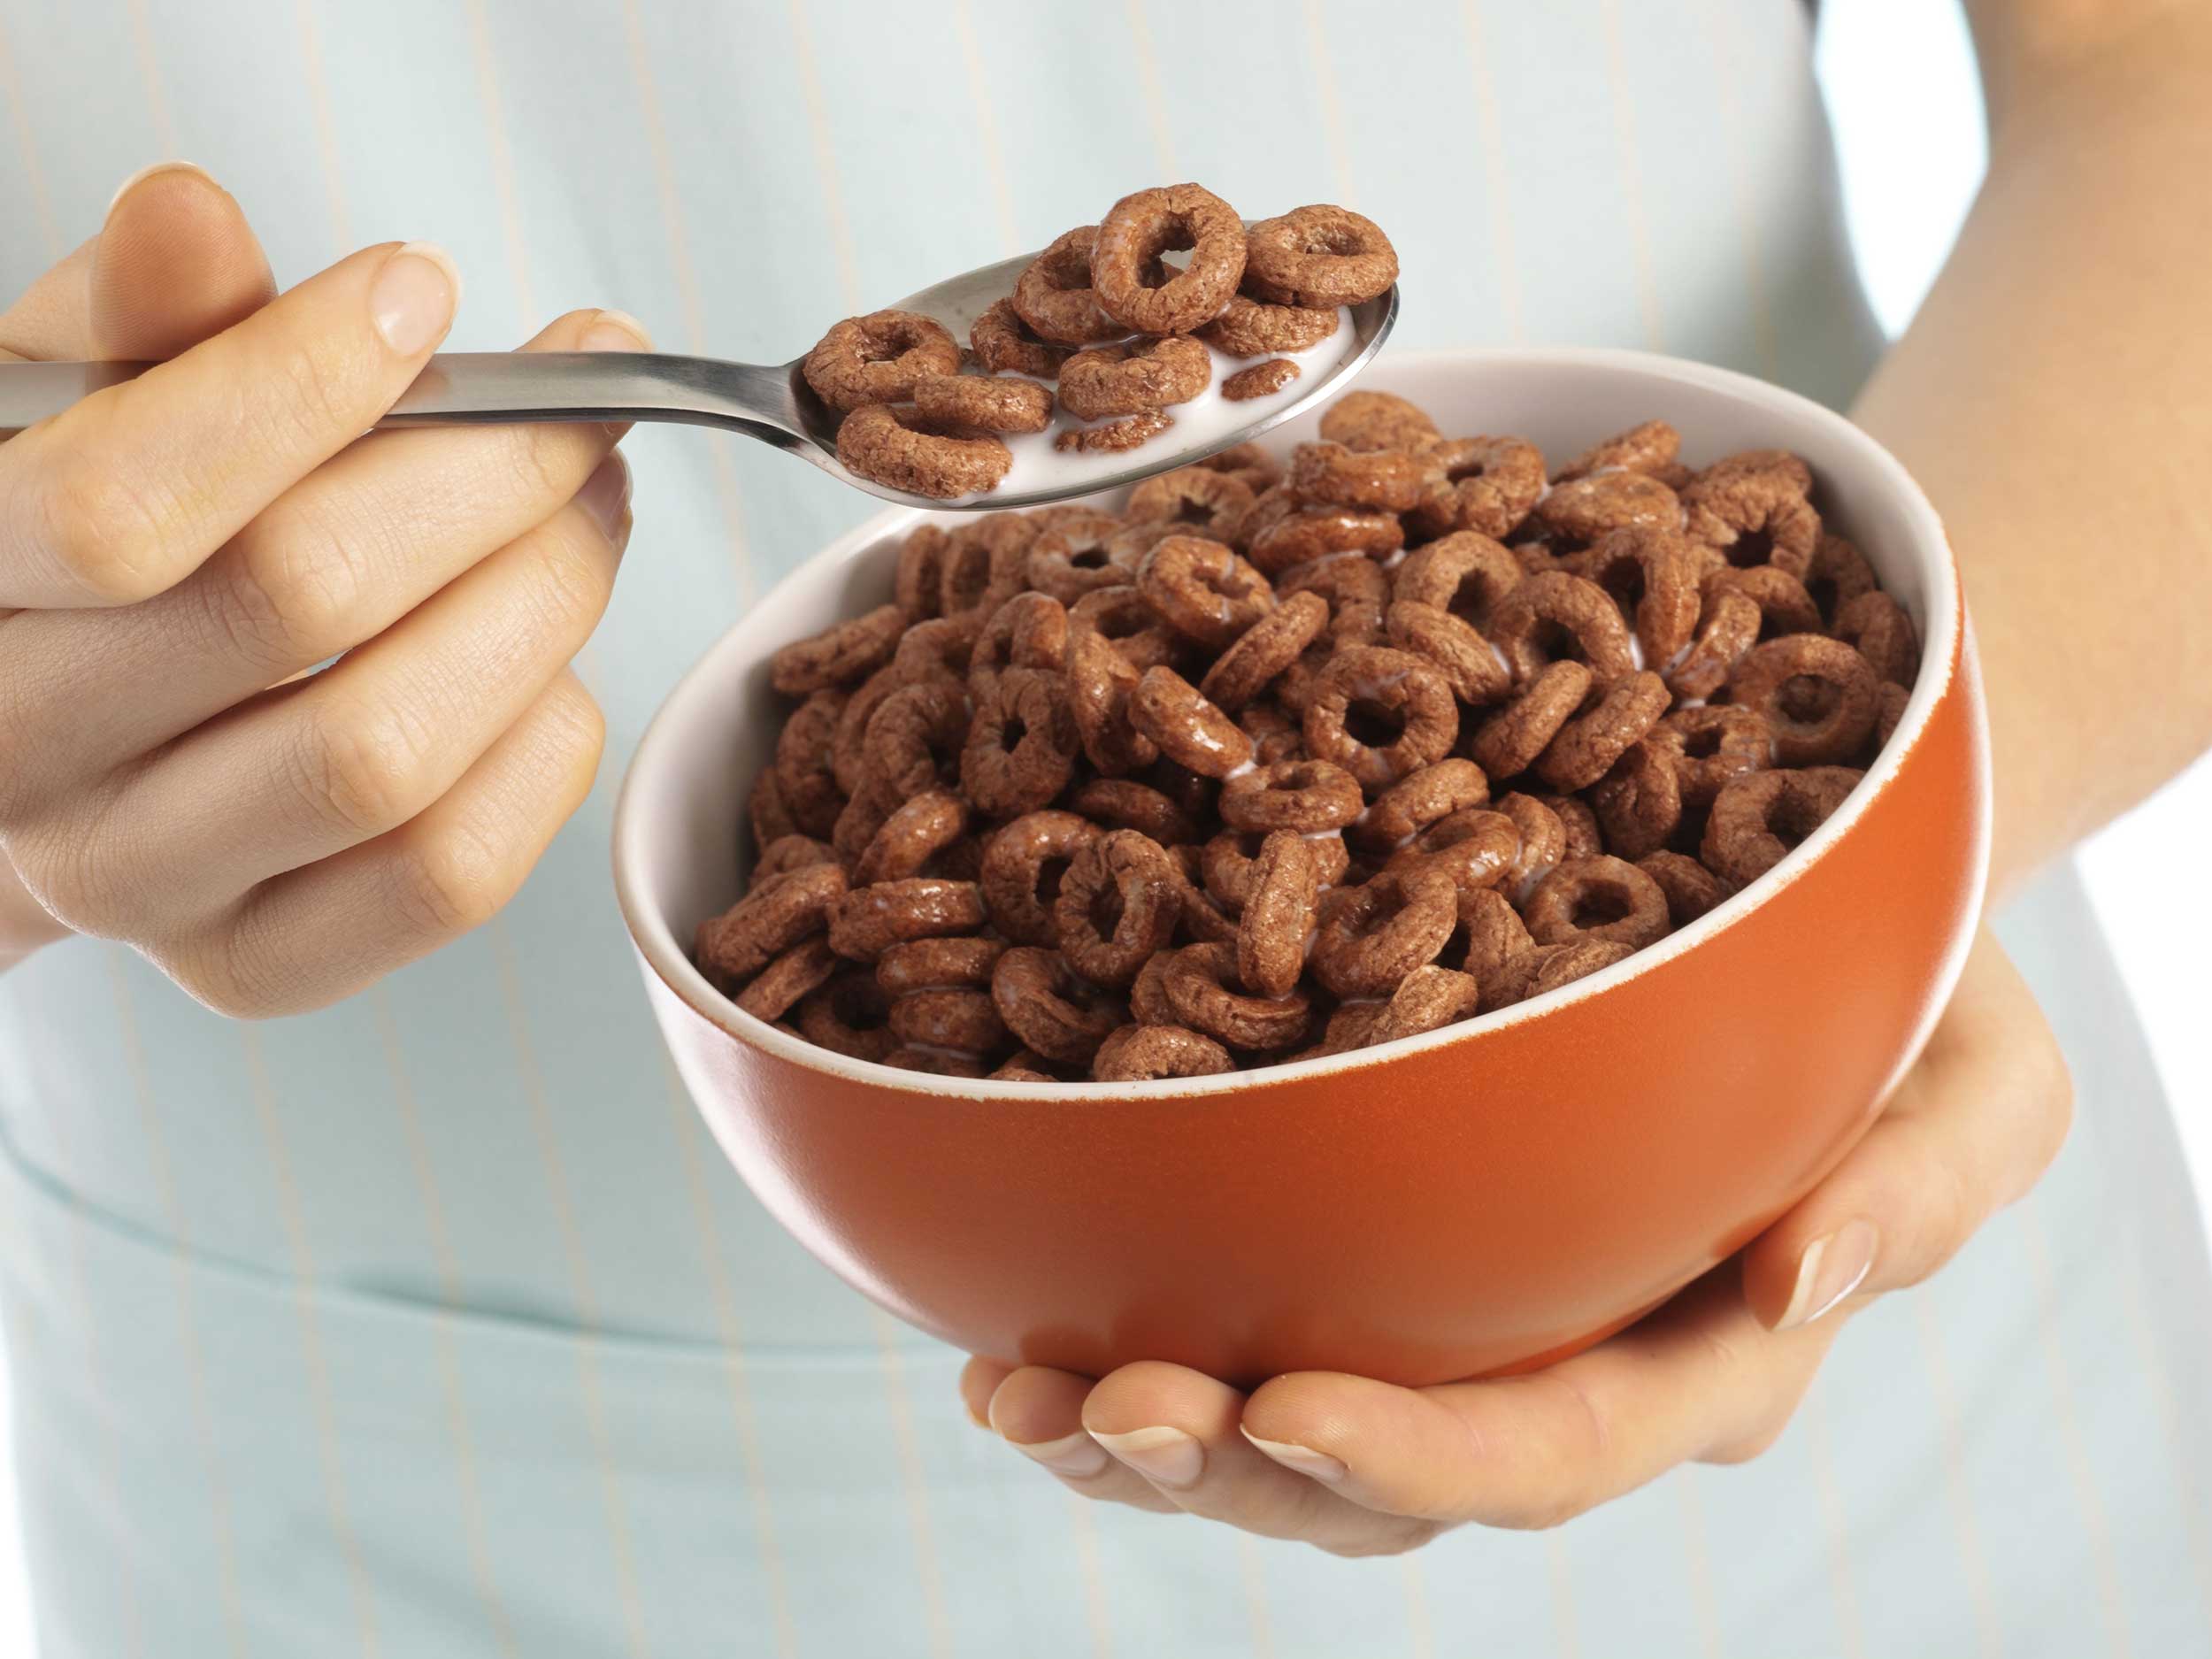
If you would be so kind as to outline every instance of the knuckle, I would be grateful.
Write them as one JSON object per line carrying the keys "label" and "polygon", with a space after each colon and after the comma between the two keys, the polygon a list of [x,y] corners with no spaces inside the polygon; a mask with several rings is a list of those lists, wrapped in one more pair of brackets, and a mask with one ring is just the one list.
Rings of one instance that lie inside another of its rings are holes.
{"label": "knuckle", "polygon": [[261,418],[273,427],[273,435],[288,449],[302,447],[319,451],[352,439],[365,424],[349,395],[349,367],[342,356],[311,337],[288,342],[274,354],[263,385],[267,395],[255,403]]}
{"label": "knuckle", "polygon": [[612,588],[612,568],[603,540],[580,526],[565,526],[546,535],[532,585],[533,597],[549,630],[557,630],[560,636],[572,637],[588,631],[603,611]]}
{"label": "knuckle", "polygon": [[420,936],[441,940],[457,937],[486,924],[502,909],[517,884],[511,854],[472,826],[456,826],[410,839],[397,862],[394,902],[401,917]]}
{"label": "knuckle", "polygon": [[394,698],[379,708],[357,700],[314,705],[301,741],[288,753],[294,787],[322,821],[364,838],[380,833],[405,821],[420,809],[433,743],[431,738]]}
{"label": "knuckle", "polygon": [[558,503],[565,502],[574,492],[580,480],[572,475],[576,434],[551,424],[512,428],[519,441],[509,446],[507,454],[517,500]]}
{"label": "knuckle", "polygon": [[41,495],[39,534],[49,552],[96,603],[130,603],[153,596],[169,586],[173,572],[166,545],[178,515],[175,503],[133,480],[125,470],[102,459],[96,450],[68,451],[55,465]]}
{"label": "knuckle", "polygon": [[286,512],[280,506],[234,543],[227,580],[211,585],[209,603],[214,608],[219,629],[238,656],[257,668],[283,673],[322,660],[355,642],[349,626],[362,599],[362,576],[341,536],[326,522],[308,514]]}
{"label": "knuckle", "polygon": [[173,982],[209,1010],[226,1018],[247,1021],[271,1018],[283,1011],[268,988],[273,983],[266,970],[258,966],[239,932],[224,933],[218,941],[196,942],[157,964]]}

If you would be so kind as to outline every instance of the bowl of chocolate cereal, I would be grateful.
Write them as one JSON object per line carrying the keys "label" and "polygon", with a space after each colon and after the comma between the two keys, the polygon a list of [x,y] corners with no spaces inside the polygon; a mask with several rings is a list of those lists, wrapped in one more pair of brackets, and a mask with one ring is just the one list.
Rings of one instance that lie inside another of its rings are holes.
{"label": "bowl of chocolate cereal", "polygon": [[850,1283],[901,1317],[977,1354],[1094,1374],[1140,1357],[1176,1361],[1241,1384],[1290,1370],[1333,1368],[1415,1385],[1540,1364],[1600,1340],[1730,1256],[1842,1157],[1920,1048],[1958,973],[1979,909],[1988,849],[1987,739],[1957,575],[1934,511],[1897,462],[1839,414],[1741,374],[1631,351],[1517,349],[1385,355],[1350,392],[1251,444],[1113,493],[1018,515],[888,511],[821,550],[684,676],[640,743],[617,810],[616,882],[654,1010],[685,1082],[737,1170],[783,1225]]}

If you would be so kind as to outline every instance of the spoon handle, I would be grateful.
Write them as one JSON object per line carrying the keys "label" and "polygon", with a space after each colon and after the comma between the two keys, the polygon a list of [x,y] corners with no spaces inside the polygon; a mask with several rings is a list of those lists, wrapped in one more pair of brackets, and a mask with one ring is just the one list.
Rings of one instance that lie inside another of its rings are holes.
{"label": "spoon handle", "polygon": [[[432,357],[378,426],[538,421],[671,421],[739,429],[787,446],[803,434],[789,370],[660,354],[632,353],[442,353]],[[0,432],[21,429],[59,412],[91,394],[134,378],[153,365],[120,361],[0,364]]]}

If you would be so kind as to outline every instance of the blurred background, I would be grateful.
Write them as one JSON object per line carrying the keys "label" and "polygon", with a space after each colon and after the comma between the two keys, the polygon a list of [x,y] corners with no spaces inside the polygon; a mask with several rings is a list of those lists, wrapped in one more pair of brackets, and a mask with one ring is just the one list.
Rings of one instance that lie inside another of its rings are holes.
{"label": "blurred background", "polygon": [[[1970,204],[1984,165],[1985,147],[1970,44],[1956,0],[1825,0],[1816,60],[1840,147],[1847,207],[1863,279],[1875,311],[1893,335],[1907,325],[1943,258]],[[2201,843],[2212,824],[2212,761],[2206,761],[2090,843],[2080,855],[2085,874],[2148,1033],[2167,1089],[2179,1113],[2185,1146],[2201,1203],[2212,1209],[2212,1031],[2201,1016],[2202,969],[2194,941],[2212,935],[2212,887],[2173,879],[2175,849]],[[32,1652],[6,1445],[0,1442],[0,1655]],[[5,1368],[0,1365],[0,1411],[6,1407]]]}

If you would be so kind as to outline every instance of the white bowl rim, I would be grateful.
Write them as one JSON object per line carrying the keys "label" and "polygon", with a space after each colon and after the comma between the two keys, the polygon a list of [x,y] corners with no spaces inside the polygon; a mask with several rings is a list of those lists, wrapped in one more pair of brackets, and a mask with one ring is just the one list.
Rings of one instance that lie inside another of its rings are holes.
{"label": "white bowl rim", "polygon": [[[1656,353],[1623,349],[1502,347],[1396,351],[1377,361],[1383,370],[1418,365],[1569,366],[1655,375],[1748,401],[1788,405],[1853,450],[1895,495],[1912,529],[1910,551],[1927,568],[1921,669],[1893,737],[1839,808],[1778,864],[1703,916],[1617,964],[1535,998],[1415,1035],[1343,1053],[1210,1076],[1131,1082],[1086,1081],[1042,1084],[916,1072],[843,1056],[785,1033],[738,1008],[707,981],[645,894],[640,780],[649,757],[673,725],[672,710],[696,684],[719,676],[749,618],[733,624],[676,682],[655,712],[630,759],[616,805],[612,838],[615,887],[626,926],[647,968],[693,1009],[735,1039],[791,1063],[851,1082],[929,1096],[1089,1102],[1198,1097],[1281,1086],[1363,1069],[1541,1018],[1654,971],[1745,919],[1803,875],[1861,819],[1870,803],[1892,784],[1950,687],[1964,626],[1955,562],[1938,513],[1901,462],[1847,417],[1794,391],[1736,371]],[[749,611],[751,617],[774,613],[777,593],[818,565],[842,561],[923,517],[928,508],[893,507],[851,528],[796,566]],[[1979,861],[1972,886],[1977,905],[1987,885],[1990,802],[1980,791]],[[1962,970],[1973,930],[1966,928],[1939,974],[1940,1005]]]}

